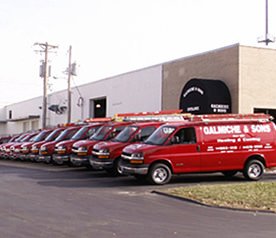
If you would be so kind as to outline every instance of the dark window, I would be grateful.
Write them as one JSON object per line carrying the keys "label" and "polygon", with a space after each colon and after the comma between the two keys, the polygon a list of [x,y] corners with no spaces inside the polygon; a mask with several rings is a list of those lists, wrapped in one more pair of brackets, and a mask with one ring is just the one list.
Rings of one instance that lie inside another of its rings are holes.
{"label": "dark window", "polygon": [[196,137],[194,128],[182,128],[184,129],[180,129],[174,136],[175,140],[175,143],[180,144],[191,144],[196,143]]}
{"label": "dark window", "polygon": [[254,113],[263,113],[271,115],[273,118],[273,122],[276,123],[276,109],[270,109],[258,108],[254,108]]}
{"label": "dark window", "polygon": [[113,138],[123,130],[126,126],[124,125],[125,126],[120,126],[113,129],[111,133],[108,135],[107,140],[112,139]]}
{"label": "dark window", "polygon": [[9,110],[9,119],[12,119],[12,110]]}

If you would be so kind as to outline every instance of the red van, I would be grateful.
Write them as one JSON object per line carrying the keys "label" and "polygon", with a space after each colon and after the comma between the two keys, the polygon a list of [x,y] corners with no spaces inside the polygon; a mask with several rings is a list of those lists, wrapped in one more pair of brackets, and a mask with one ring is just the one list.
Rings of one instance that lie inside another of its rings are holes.
{"label": "red van", "polygon": [[120,164],[120,168],[123,174],[132,175],[139,179],[145,179],[153,184],[165,184],[169,182],[173,174],[193,173],[204,172],[221,172],[226,176],[232,176],[241,171],[246,179],[251,180],[259,180],[263,175],[265,168],[276,167],[276,139],[275,124],[269,120],[271,116],[263,114],[250,114],[246,115],[234,114],[232,115],[213,115],[191,116],[191,118],[183,122],[165,124],[157,129],[143,144],[135,144],[125,147],[121,155],[122,159]]}
{"label": "red van", "polygon": [[160,125],[164,124],[164,122],[141,122],[139,123],[135,123],[126,127],[114,138],[109,141],[103,141],[98,143],[94,145],[92,153],[93,157],[90,157],[90,162],[91,166],[95,169],[104,169],[110,174],[114,176],[120,175],[120,171],[118,166],[121,154],[124,147],[130,144],[141,142],[147,139]]}

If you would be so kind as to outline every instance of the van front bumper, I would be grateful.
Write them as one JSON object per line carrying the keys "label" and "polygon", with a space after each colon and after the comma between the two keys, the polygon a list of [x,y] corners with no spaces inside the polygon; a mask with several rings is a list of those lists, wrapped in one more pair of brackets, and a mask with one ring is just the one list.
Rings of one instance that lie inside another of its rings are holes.
{"label": "van front bumper", "polygon": [[75,154],[72,154],[70,157],[70,162],[75,166],[84,166],[89,165],[89,158],[92,156],[79,156]]}
{"label": "van front bumper", "polygon": [[63,165],[62,164],[70,162],[70,155],[62,155],[54,154],[52,158],[55,163],[59,165]]}
{"label": "van front bumper", "polygon": [[139,165],[135,165],[123,163],[122,163],[119,165],[122,172],[122,174],[127,175],[136,175],[134,174],[142,175],[146,175],[148,173],[149,169],[149,165],[147,164]]}
{"label": "van front bumper", "polygon": [[108,169],[113,167],[113,160],[109,159],[100,159],[93,157],[92,156],[89,160],[91,166],[95,169]]}
{"label": "van front bumper", "polygon": [[20,154],[19,157],[19,159],[23,161],[28,160],[29,160],[28,154]]}
{"label": "van front bumper", "polygon": [[38,162],[37,159],[38,155],[32,154],[30,154],[29,157],[31,161],[35,161]]}
{"label": "van front bumper", "polygon": [[37,159],[37,162],[41,162],[50,163],[52,160],[52,156],[50,155],[39,155]]}

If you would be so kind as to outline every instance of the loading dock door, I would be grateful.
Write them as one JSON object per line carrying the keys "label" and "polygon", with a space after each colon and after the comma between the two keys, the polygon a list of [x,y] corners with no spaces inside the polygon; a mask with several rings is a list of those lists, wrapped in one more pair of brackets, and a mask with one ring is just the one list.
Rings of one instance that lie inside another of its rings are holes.
{"label": "loading dock door", "polygon": [[106,117],[106,98],[100,98],[98,99],[94,99],[90,100],[90,117],[95,118],[99,118]]}

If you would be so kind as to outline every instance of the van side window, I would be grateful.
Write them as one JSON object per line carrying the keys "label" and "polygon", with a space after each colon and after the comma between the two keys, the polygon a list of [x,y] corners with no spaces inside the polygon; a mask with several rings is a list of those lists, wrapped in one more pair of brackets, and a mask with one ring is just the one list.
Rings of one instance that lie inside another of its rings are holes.
{"label": "van side window", "polygon": [[196,143],[196,138],[195,129],[193,128],[181,128],[174,136],[176,145],[177,144],[192,144]]}

